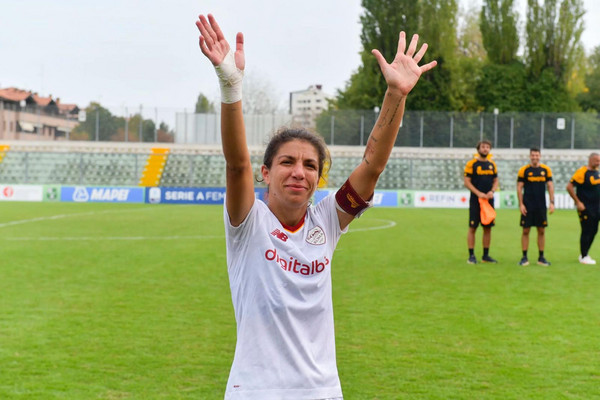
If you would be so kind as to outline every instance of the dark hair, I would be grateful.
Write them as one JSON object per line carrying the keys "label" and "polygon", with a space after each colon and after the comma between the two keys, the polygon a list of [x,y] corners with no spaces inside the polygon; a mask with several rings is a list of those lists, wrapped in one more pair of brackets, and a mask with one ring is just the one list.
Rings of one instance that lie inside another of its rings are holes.
{"label": "dark hair", "polygon": [[282,127],[270,139],[264,154],[263,163],[266,167],[270,169],[272,165],[273,159],[280,147],[284,144],[293,140],[299,140],[307,142],[313,145],[318,154],[319,164],[318,174],[320,178],[323,173],[324,166],[326,161],[330,162],[330,157],[323,138],[302,128],[292,128]]}
{"label": "dark hair", "polygon": [[536,152],[541,153],[540,149],[537,147],[531,147],[530,149],[530,153],[532,152]]}
{"label": "dark hair", "polygon": [[485,139],[487,140],[482,140],[477,143],[476,148],[478,150],[479,150],[481,145],[484,144],[488,144],[492,149],[492,144],[489,140]]}

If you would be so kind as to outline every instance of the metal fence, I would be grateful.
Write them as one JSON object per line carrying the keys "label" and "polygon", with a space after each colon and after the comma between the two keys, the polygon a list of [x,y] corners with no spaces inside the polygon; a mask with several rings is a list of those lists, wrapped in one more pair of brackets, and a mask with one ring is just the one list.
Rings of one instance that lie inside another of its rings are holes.
{"label": "metal fence", "polygon": [[[430,112],[406,111],[395,145],[410,147],[473,147],[476,142],[482,139],[489,139],[496,148],[526,148],[534,146],[551,149],[592,149],[600,147],[600,115],[588,113],[485,113],[463,112]],[[364,145],[378,115],[376,111],[339,110],[322,114],[317,120],[317,129],[329,144],[342,145]]]}
{"label": "metal fence", "polygon": [[[593,113],[534,113],[516,112],[498,113],[406,111],[395,145],[401,147],[473,147],[476,142],[482,139],[491,140],[495,148],[526,148],[534,146],[549,149],[600,149],[600,115]],[[195,114],[184,109],[147,107],[107,107],[112,118],[103,118],[98,110],[89,110],[85,117],[91,141],[122,141],[143,142],[172,141],[183,144],[220,144],[220,113]],[[313,126],[329,145],[341,145],[360,146],[365,144],[378,116],[378,108],[374,110],[329,110],[316,117]],[[294,125],[294,117],[287,113],[244,115],[249,145],[264,145],[271,134],[281,127]],[[39,128],[34,132],[20,132],[20,122],[27,120],[26,115],[34,116],[38,126],[44,125],[44,117],[53,117],[37,109],[4,104],[3,113],[16,111],[12,125],[7,116],[0,118],[0,139],[11,139],[5,134],[11,126],[18,127],[15,139],[25,138],[32,139],[41,138]],[[70,127],[60,127],[60,120],[48,120],[48,126],[58,126],[56,135],[65,130],[60,139],[78,139],[69,135]],[[169,127],[166,135],[159,136],[159,126],[163,122]],[[77,115],[64,116],[65,121],[76,122]]]}
{"label": "metal fence", "polygon": [[[407,147],[473,147],[476,142],[482,139],[491,140],[495,148],[528,148],[533,146],[550,149],[594,149],[600,147],[600,116],[592,113],[528,113],[522,112],[498,113],[406,111],[395,145]],[[315,119],[315,130],[323,136],[328,145],[365,145],[369,135],[378,116],[378,111],[368,110],[338,110],[325,112]],[[177,113],[175,142],[182,143],[211,144],[220,144],[220,116],[216,114],[197,114]],[[249,144],[263,145],[266,138],[279,127],[292,125],[292,118],[289,114],[245,115]]]}

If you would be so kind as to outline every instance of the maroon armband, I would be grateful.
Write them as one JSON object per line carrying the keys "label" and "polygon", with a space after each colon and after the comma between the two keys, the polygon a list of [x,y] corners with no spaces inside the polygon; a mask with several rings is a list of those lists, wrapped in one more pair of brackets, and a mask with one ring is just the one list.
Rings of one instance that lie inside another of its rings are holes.
{"label": "maroon armband", "polygon": [[372,205],[370,201],[364,201],[353,188],[348,179],[336,193],[335,197],[336,199],[336,208],[344,212],[353,216],[358,217],[368,208]]}

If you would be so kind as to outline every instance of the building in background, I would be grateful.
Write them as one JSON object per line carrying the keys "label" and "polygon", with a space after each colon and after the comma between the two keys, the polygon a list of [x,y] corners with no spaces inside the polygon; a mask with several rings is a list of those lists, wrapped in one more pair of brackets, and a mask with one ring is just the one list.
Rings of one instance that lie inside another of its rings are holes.
{"label": "building in background", "polygon": [[77,105],[61,103],[59,98],[53,99],[51,95],[47,97],[42,97],[32,92],[12,87],[10,88],[0,89],[0,139],[9,140],[56,140],[67,139],[72,129],[79,124],[78,115],[80,111]]}
{"label": "building in background", "polygon": [[322,91],[322,85],[318,84],[309,86],[308,89],[296,91],[290,93],[290,112],[294,124],[305,128],[314,129],[315,127],[315,119],[321,112],[327,108],[328,99],[332,97]]}

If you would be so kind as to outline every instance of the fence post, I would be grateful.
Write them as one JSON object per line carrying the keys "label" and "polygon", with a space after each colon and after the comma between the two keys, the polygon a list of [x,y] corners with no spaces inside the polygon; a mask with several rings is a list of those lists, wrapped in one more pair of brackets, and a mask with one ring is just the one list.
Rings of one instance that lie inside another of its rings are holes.
{"label": "fence post", "polygon": [[[423,138],[424,124],[424,120],[423,111],[420,116],[420,136],[419,147],[422,148],[423,146]],[[412,167],[412,163],[411,161],[411,165]]]}
{"label": "fence post", "polygon": [[571,126],[571,149],[574,149],[575,128],[575,114],[572,115]]}
{"label": "fence post", "polygon": [[452,114],[450,117],[450,140],[449,147],[452,148],[453,146],[453,127],[454,123],[453,116]]}
{"label": "fence post", "polygon": [[484,124],[483,113],[480,113],[480,141],[484,140],[483,139],[483,126]]}
{"label": "fence post", "polygon": [[143,142],[143,117],[142,110],[142,106],[140,103],[140,118],[139,133],[139,142]]}
{"label": "fence post", "polygon": [[333,114],[331,117],[330,134],[330,145],[334,145],[334,129],[335,117]]}
{"label": "fence post", "polygon": [[155,123],[154,138],[154,142],[157,143],[158,141],[158,131],[159,127],[158,118],[158,110],[156,106],[155,109]]}
{"label": "fence post", "polygon": [[514,118],[515,117],[511,116],[510,135],[510,147],[512,150],[513,146],[514,130]]}
{"label": "fence post", "polygon": [[125,126],[124,141],[127,142],[128,142],[128,137],[129,119],[128,109],[126,106],[125,111]]}
{"label": "fence post", "polygon": [[96,108],[96,112],[95,129],[95,140],[98,141],[99,141],[99,112],[98,108]]}
{"label": "fence post", "polygon": [[185,108],[184,111],[184,143],[187,143],[188,133],[188,121],[187,108]]}
{"label": "fence post", "polygon": [[544,148],[543,143],[544,145],[544,115],[542,114],[541,120],[541,124],[540,141],[540,150]]}
{"label": "fence post", "polygon": [[498,125],[497,121],[499,113],[499,109],[498,108],[494,108],[494,148],[496,148],[499,146],[497,145],[498,139]]}
{"label": "fence post", "polygon": [[364,140],[364,114],[362,114],[361,117],[360,135],[360,144],[362,147]]}

